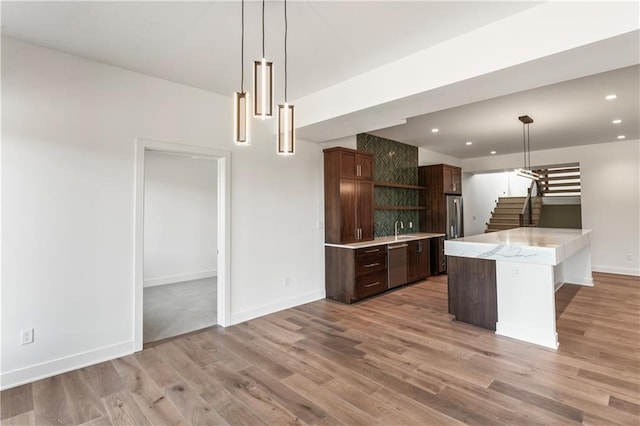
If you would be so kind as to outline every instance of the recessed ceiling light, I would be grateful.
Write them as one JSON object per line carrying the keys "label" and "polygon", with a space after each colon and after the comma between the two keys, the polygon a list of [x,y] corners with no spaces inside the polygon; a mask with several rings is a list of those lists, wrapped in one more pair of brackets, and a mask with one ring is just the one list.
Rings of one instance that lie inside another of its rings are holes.
{"label": "recessed ceiling light", "polygon": [[471,141],[467,141],[466,144],[468,146],[473,144],[473,142]]}
{"label": "recessed ceiling light", "polygon": [[620,119],[616,119],[611,122],[614,124],[619,124],[623,121]]}
{"label": "recessed ceiling light", "polygon": [[496,153],[496,151],[491,151],[490,153],[491,155],[495,155]]}
{"label": "recessed ceiling light", "polygon": [[620,135],[616,137],[619,139],[625,139],[625,135]]}
{"label": "recessed ceiling light", "polygon": [[437,128],[433,128],[430,130],[434,133],[440,132],[439,131],[439,129]]}
{"label": "recessed ceiling light", "polygon": [[610,94],[605,97],[606,100],[613,100],[617,98],[617,95],[615,94]]}

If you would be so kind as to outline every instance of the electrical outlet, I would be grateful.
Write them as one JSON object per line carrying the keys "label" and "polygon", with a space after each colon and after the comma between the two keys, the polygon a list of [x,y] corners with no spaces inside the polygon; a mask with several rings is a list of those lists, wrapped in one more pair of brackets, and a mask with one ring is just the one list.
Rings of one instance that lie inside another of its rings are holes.
{"label": "electrical outlet", "polygon": [[413,223],[411,220],[409,223],[409,228],[412,229],[413,227]]}
{"label": "electrical outlet", "polygon": [[627,253],[626,256],[626,260],[628,261],[632,261],[632,253]]}
{"label": "electrical outlet", "polygon": [[283,281],[284,287],[289,287],[290,283],[290,281],[289,277],[285,277]]}
{"label": "electrical outlet", "polygon": [[512,271],[513,276],[516,277],[519,275],[519,271],[517,267],[514,267]]}
{"label": "electrical outlet", "polygon": [[28,328],[30,329],[25,329],[21,331],[20,336],[20,341],[21,345],[23,345],[30,344],[34,342],[34,328]]}

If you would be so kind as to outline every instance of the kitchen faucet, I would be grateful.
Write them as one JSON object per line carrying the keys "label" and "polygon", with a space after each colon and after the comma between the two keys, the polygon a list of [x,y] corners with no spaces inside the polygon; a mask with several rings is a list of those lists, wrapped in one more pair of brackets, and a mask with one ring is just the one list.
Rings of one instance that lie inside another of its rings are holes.
{"label": "kitchen faucet", "polygon": [[398,224],[400,224],[400,228],[403,229],[404,229],[404,225],[402,221],[396,221],[394,225],[394,233],[396,240],[398,237],[399,230],[398,228]]}

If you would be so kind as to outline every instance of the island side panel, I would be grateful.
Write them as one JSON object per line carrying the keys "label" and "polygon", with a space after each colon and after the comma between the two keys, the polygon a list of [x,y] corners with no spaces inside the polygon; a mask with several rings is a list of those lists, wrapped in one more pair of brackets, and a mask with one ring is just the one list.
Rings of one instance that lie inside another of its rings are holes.
{"label": "island side panel", "polygon": [[498,308],[498,321],[496,329],[496,334],[525,341],[554,349],[558,348],[558,339],[556,328],[554,266],[502,261],[496,261]]}
{"label": "island side panel", "polygon": [[448,280],[449,302],[449,312],[454,315],[456,320],[495,331],[498,318],[496,276],[496,261],[483,259],[448,256]]}
{"label": "island side panel", "polygon": [[574,253],[561,264],[562,266],[563,282],[572,284],[588,286],[593,286],[594,283],[592,275],[591,256],[590,245],[588,244]]}

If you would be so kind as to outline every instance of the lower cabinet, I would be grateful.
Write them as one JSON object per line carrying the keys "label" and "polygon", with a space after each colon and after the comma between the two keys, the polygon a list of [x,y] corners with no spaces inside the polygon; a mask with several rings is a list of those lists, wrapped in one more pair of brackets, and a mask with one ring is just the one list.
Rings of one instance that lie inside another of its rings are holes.
{"label": "lower cabinet", "polygon": [[[387,244],[357,249],[325,246],[325,279],[326,297],[335,300],[345,303],[352,303],[388,290],[388,265]],[[399,284],[405,284],[425,279],[430,275],[430,246],[428,239],[407,241],[406,281]]]}
{"label": "lower cabinet", "polygon": [[447,266],[446,257],[444,253],[444,245],[445,237],[438,237],[430,239],[431,261],[431,269],[430,274],[435,275],[442,274],[447,272]]}
{"label": "lower cabinet", "polygon": [[325,247],[325,277],[326,297],[345,303],[351,303],[387,290],[387,258],[386,245],[355,249],[351,249],[336,247]]}
{"label": "lower cabinet", "polygon": [[430,275],[430,246],[429,239],[408,241],[407,256],[407,282],[412,282],[425,279]]}

